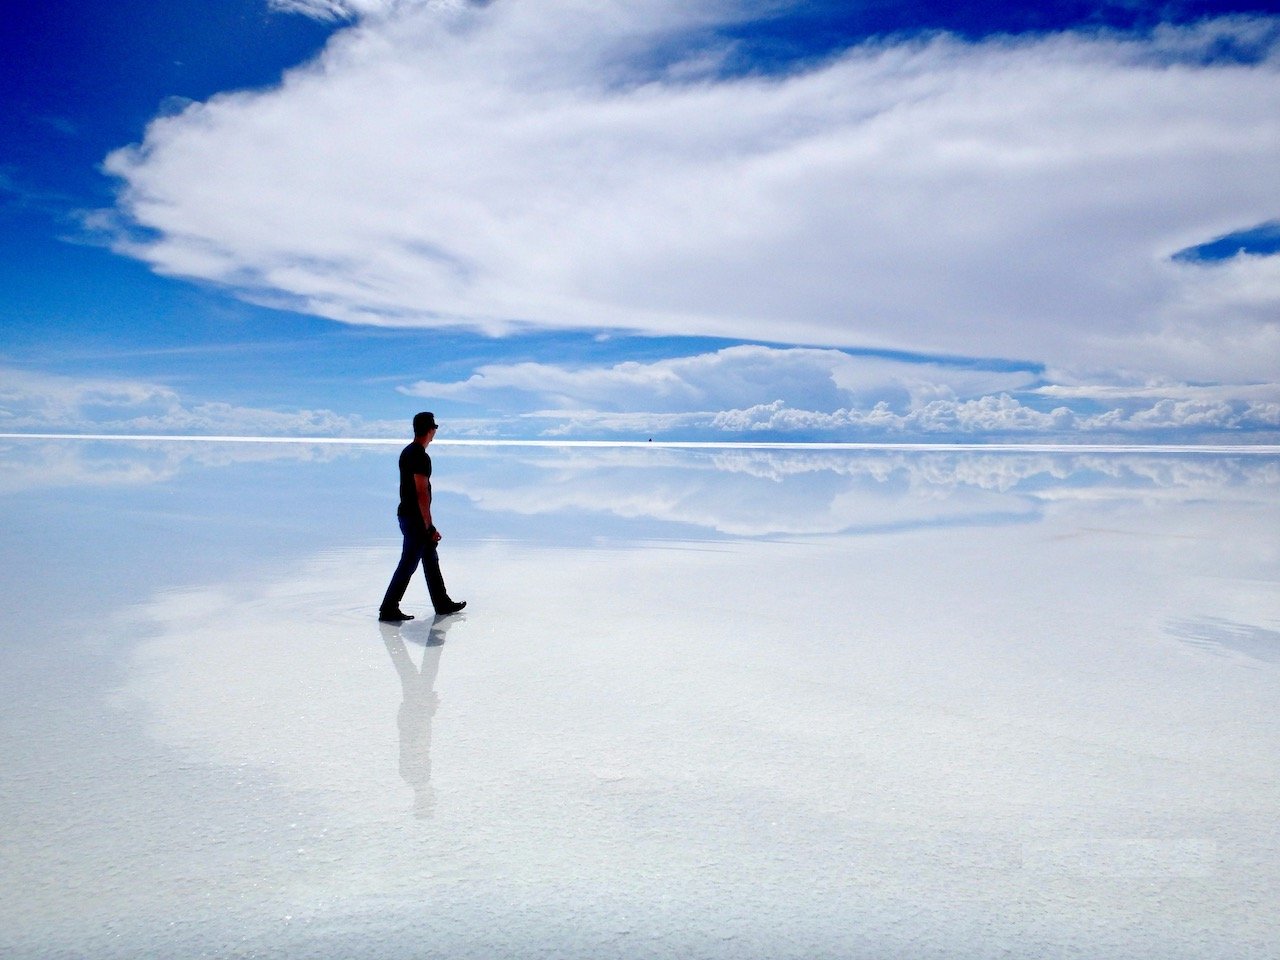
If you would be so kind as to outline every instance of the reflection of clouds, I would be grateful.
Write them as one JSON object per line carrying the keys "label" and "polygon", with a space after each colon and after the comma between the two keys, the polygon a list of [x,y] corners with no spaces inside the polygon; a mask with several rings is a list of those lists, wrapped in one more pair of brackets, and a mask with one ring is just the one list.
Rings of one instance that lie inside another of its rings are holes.
{"label": "reflection of clouds", "polygon": [[734,535],[833,533],[857,528],[1021,518],[1036,515],[1047,502],[1066,499],[1128,498],[1151,495],[1193,498],[1207,491],[1274,489],[1280,482],[1280,461],[1268,455],[1201,455],[879,450],[813,450],[577,448],[470,450],[450,453],[453,460],[437,486],[469,496],[482,509],[532,515],[583,512],[684,523]]}
{"label": "reflection of clouds", "polygon": [[[463,495],[482,511],[522,516],[593,515],[678,523],[736,536],[832,534],[848,530],[938,524],[965,524],[1036,517],[1050,504],[1074,500],[1191,499],[1206,495],[1244,499],[1271,495],[1280,485],[1280,458],[1275,455],[1201,452],[1197,454],[899,449],[889,448],[813,449],[530,446],[447,445],[442,443],[436,489]],[[133,441],[103,440],[52,441],[24,440],[0,445],[0,493],[78,486],[94,487],[164,483],[188,469],[283,461],[321,463],[365,456],[387,457],[397,444],[357,443]]]}
{"label": "reflection of clouds", "polygon": [[[356,679],[378,692],[376,704],[392,703],[383,651],[371,655],[367,642],[372,632],[372,606],[333,609],[364,580],[363,598],[380,592],[373,554],[351,562],[314,559],[273,580],[247,580],[161,593],[139,609],[143,634],[154,638],[140,645],[121,702],[145,703],[161,738],[227,765],[263,768],[298,790],[323,790],[335,801],[373,802],[385,792],[390,765],[378,776],[379,765],[370,743],[384,743],[393,751],[393,735],[384,710],[374,709],[365,697],[352,698],[350,686]],[[377,566],[385,566],[385,555],[379,552]]]}
{"label": "reflection of clouds", "polygon": [[0,441],[0,493],[11,494],[27,491],[76,486],[94,487],[135,486],[162,483],[174,478],[190,467],[228,467],[241,464],[292,461],[303,463],[323,463],[359,455],[367,447],[336,443],[259,442],[253,441],[120,440],[116,439],[66,440],[25,439]]}
{"label": "reflection of clouds", "polygon": [[926,483],[914,485],[900,458],[831,452],[816,454],[799,451],[656,450],[620,448],[508,452],[506,461],[493,464],[491,452],[475,463],[475,470],[460,460],[440,480],[440,488],[464,493],[483,509],[530,515],[583,512],[687,524],[732,535],[803,534],[833,533],[854,528],[957,521],[967,517],[1024,516],[1034,512],[1034,503],[974,487],[946,489]]}
{"label": "reflection of clouds", "polygon": [[85,444],[62,442],[24,441],[0,443],[0,493],[11,494],[31,490],[75,486],[95,487],[144,485],[162,482],[173,477],[178,471],[172,456],[114,444],[89,449]]}
{"label": "reflection of clouds", "polygon": [[1224,487],[1255,486],[1274,486],[1280,484],[1280,456],[1218,456],[1208,453],[1189,457],[1132,457],[1115,459],[1096,455],[1082,459],[1082,465],[1103,474],[1117,476],[1126,472],[1137,478],[1144,479],[1159,488],[1197,488],[1220,489]]}
{"label": "reflection of clouds", "polygon": [[[1167,955],[1170,944],[1231,912],[1235,943],[1270,935],[1249,905],[1277,888],[1274,860],[1251,864],[1250,852],[1273,833],[1274,669],[1249,669],[1170,640],[1158,624],[1201,617],[1267,623],[1275,601],[1234,599],[1240,583],[1274,580],[1274,506],[1208,499],[1181,504],[1157,499],[1117,506],[1105,531],[1081,530],[1080,515],[1047,512],[1042,523],[821,541],[574,548],[506,541],[455,544],[455,564],[483,576],[485,591],[441,677],[426,622],[412,622],[379,644],[367,599],[381,593],[386,551],[355,548],[261,576],[153,597],[137,607],[148,627],[128,667],[128,691],[154,737],[254,788],[268,778],[284,798],[312,797],[329,818],[279,883],[334,911],[392,891],[416,912],[425,892],[450,904],[476,890],[477,915],[527,901],[530,889],[553,889],[591,924],[625,903],[667,903],[674,888],[702,923],[768,890],[755,915],[775,925],[803,902],[819,924],[847,922],[851,902],[869,915],[902,916],[903,902],[936,904],[922,923],[932,935],[977,928],[1011,938],[1034,925],[1074,924],[1081,908],[1133,932],[1126,955]],[[1095,895],[1071,871],[1102,875],[1138,871],[1167,883],[1155,905],[1129,885]],[[442,789],[430,822],[406,819],[402,776],[421,797],[435,759]],[[1209,862],[1166,840],[1217,842],[1222,856]],[[656,929],[676,945],[690,918],[661,916]],[[510,913],[534,929],[546,913]],[[545,490],[555,483],[534,471],[528,481]],[[1016,869],[1029,850],[1035,876]],[[449,709],[433,713],[437,684]],[[1147,838],[1137,863],[1129,839]]]}

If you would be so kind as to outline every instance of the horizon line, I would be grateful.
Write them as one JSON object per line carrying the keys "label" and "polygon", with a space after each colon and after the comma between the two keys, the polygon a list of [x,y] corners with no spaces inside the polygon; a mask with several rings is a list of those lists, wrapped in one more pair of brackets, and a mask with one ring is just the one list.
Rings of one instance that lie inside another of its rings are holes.
{"label": "horizon line", "polygon": [[[868,450],[965,452],[970,451],[1005,452],[1153,453],[1181,453],[1280,454],[1280,444],[1201,444],[1065,443],[956,442],[724,441],[521,439],[443,438],[431,442],[443,446],[622,448],[837,450]],[[0,433],[0,439],[154,442],[271,443],[335,445],[397,445],[407,442],[402,438],[239,436],[232,435]]]}

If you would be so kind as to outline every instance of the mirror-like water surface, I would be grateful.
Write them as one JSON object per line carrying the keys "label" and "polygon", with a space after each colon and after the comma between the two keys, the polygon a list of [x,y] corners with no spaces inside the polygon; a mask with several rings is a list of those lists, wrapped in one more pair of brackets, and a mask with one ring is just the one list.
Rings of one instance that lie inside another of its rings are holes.
{"label": "mirror-like water surface", "polygon": [[0,946],[6,956],[625,957],[1272,957],[1280,953],[1280,830],[1280,459],[1272,455],[432,447],[442,567],[466,613],[433,623],[420,577],[404,602],[419,618],[398,628],[376,623],[375,608],[397,557],[394,447],[30,441],[0,445],[4,721]]}

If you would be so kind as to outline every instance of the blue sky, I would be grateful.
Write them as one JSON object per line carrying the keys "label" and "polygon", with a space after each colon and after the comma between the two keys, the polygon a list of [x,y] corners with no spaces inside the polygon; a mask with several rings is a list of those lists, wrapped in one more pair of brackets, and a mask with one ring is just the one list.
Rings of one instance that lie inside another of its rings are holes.
{"label": "blue sky", "polygon": [[433,408],[455,436],[789,440],[1102,440],[1275,442],[1280,429],[1280,26],[1273,3],[801,3],[700,0],[428,2],[424,0],[245,0],[182,4],[134,0],[109,5],[19,0],[0,45],[0,120],[8,131],[0,161],[0,431],[396,436],[414,409]]}

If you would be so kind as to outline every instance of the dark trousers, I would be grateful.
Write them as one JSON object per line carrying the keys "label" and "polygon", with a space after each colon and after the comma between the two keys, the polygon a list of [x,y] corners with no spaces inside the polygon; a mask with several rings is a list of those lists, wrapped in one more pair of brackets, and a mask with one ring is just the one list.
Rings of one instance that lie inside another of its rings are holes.
{"label": "dark trousers", "polygon": [[450,603],[439,566],[436,544],[430,538],[419,519],[408,520],[400,516],[399,523],[403,538],[402,554],[382,602],[381,611],[397,610],[408,587],[416,567],[421,563],[433,607],[438,613]]}

